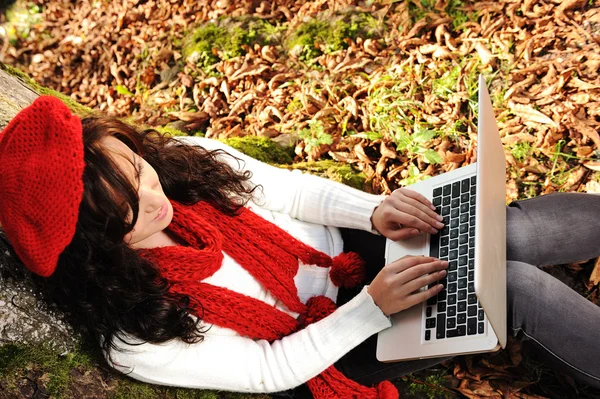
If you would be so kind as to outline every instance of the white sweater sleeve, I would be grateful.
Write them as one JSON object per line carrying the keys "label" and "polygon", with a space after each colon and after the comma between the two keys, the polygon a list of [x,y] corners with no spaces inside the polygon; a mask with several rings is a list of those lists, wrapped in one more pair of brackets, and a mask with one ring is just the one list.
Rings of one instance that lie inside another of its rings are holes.
{"label": "white sweater sleeve", "polygon": [[336,227],[351,228],[372,231],[371,217],[374,210],[383,200],[384,196],[369,194],[330,180],[297,171],[292,171],[271,166],[248,156],[218,141],[199,137],[177,138],[182,142],[203,147],[210,150],[221,149],[244,161],[239,162],[229,157],[221,158],[236,170],[248,170],[252,172],[251,183],[262,186],[262,196],[259,192],[255,201],[260,207],[276,212],[288,214],[294,218],[307,222]]}
{"label": "white sweater sleeve", "polygon": [[115,367],[135,379],[155,384],[195,388],[261,393],[274,392],[294,388],[319,374],[368,337],[390,326],[390,321],[375,304],[365,287],[361,293],[327,317],[297,332],[271,343],[264,340],[256,341],[236,335],[220,335],[207,333],[203,342],[189,345],[175,339],[163,344],[125,345],[117,339],[116,343],[126,352],[111,351]]}

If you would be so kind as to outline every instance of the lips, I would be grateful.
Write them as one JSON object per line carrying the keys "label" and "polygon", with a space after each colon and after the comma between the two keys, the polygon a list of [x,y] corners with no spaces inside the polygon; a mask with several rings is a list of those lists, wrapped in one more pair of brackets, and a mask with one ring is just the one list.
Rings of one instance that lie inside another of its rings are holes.
{"label": "lips", "polygon": [[157,215],[154,220],[160,220],[164,218],[166,216],[168,208],[166,204],[162,206],[161,206],[159,210]]}

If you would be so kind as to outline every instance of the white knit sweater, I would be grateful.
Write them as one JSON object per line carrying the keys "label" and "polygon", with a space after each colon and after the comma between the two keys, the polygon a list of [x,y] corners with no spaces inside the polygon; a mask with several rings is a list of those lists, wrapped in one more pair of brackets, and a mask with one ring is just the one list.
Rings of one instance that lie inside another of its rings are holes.
{"label": "white knit sweater", "polygon": [[[270,343],[264,340],[254,340],[241,336],[233,330],[212,325],[204,335],[204,342],[188,345],[177,339],[161,344],[128,345],[117,339],[115,343],[124,351],[110,351],[115,367],[133,378],[154,384],[245,392],[274,392],[293,388],[319,374],[368,337],[390,326],[389,320],[375,304],[365,288],[359,295],[324,319],[284,338]],[[239,170],[250,170],[253,174],[251,182],[262,186],[263,190],[249,206],[253,211],[282,228],[298,239],[333,257],[343,251],[343,245],[338,226],[371,231],[371,214],[385,197],[368,194],[331,181],[296,171],[292,172],[259,162],[217,141],[202,138],[190,137],[181,141],[211,149],[223,149],[241,159],[240,163],[228,157],[221,158]],[[261,300],[295,316],[234,260],[225,254],[221,269],[204,281],[214,285],[225,287]],[[310,296],[325,295],[336,300],[337,290],[328,277],[328,269],[301,264],[295,279],[301,301],[305,302]]]}

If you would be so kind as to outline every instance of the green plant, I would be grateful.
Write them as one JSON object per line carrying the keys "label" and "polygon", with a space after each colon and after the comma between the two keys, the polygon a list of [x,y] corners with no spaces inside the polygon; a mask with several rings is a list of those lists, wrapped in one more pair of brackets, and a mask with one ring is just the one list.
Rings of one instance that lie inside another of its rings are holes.
{"label": "green plant", "polygon": [[301,60],[308,62],[321,55],[344,49],[348,47],[347,39],[355,40],[358,37],[365,38],[363,39],[381,37],[385,29],[384,24],[367,13],[355,12],[342,15],[336,15],[327,18],[321,17],[313,18],[302,24],[291,35],[287,42],[287,46],[289,50],[299,47],[301,50],[297,57]]}
{"label": "green plant", "polygon": [[518,161],[523,161],[528,157],[532,155],[532,150],[533,150],[529,142],[517,142],[511,149],[511,153],[515,159],[520,160]]}
{"label": "green plant", "polygon": [[333,144],[333,139],[331,135],[325,132],[324,126],[320,120],[312,120],[308,122],[308,128],[301,129],[299,133],[299,137],[304,141],[305,145],[305,150],[308,154],[313,149],[325,144]]}

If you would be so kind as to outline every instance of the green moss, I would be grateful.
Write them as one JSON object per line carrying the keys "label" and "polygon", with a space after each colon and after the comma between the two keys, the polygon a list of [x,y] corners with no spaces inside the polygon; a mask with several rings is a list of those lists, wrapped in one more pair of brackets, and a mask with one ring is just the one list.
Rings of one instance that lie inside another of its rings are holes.
{"label": "green moss", "polygon": [[50,95],[58,98],[66,104],[70,108],[72,112],[81,117],[91,114],[93,111],[89,108],[78,103],[69,97],[59,92],[41,86],[25,73],[16,68],[12,67],[0,62],[0,69],[11,75],[18,77],[24,81],[31,89],[42,95]]}
{"label": "green moss", "polygon": [[273,25],[266,21],[254,18],[244,17],[237,18],[227,18],[216,23],[210,22],[202,25],[184,39],[182,53],[185,58],[189,57],[201,67],[206,68],[218,62],[247,54],[243,46],[250,46],[255,43],[263,45],[277,42],[280,38],[283,27],[278,25]]}
{"label": "green moss", "polygon": [[357,12],[353,12],[331,17],[320,17],[314,18],[302,24],[290,35],[287,44],[289,51],[299,46],[303,49],[298,58],[304,61],[308,61],[321,55],[344,49],[348,47],[347,39],[356,40],[357,36],[364,39],[381,37],[386,27],[371,15],[367,13]]}
{"label": "green moss", "polygon": [[167,125],[168,126],[154,127],[152,128],[160,133],[176,137],[177,136],[188,136],[190,135],[182,131],[171,126]]}
{"label": "green moss", "polygon": [[360,190],[364,189],[364,184],[366,180],[364,173],[357,171],[350,165],[336,162],[332,160],[319,160],[321,161],[296,163],[285,167],[294,170],[301,170],[345,184],[349,186]]}
{"label": "green moss", "polygon": [[247,155],[260,161],[272,164],[288,164],[292,162],[293,156],[293,148],[283,148],[273,141],[265,137],[249,136],[245,136],[243,137],[238,137],[221,140],[226,144],[234,148]]}
{"label": "green moss", "polygon": [[45,388],[50,395],[57,397],[61,397],[68,385],[70,380],[70,370],[80,367],[87,368],[91,367],[91,360],[89,356],[83,352],[77,351],[61,356],[54,350],[46,346],[28,346],[17,344],[8,344],[0,347],[0,375],[7,376],[8,384],[13,385],[15,381],[11,381],[10,376],[17,374],[19,370],[22,370],[33,365],[41,372],[48,375],[48,382]]}

